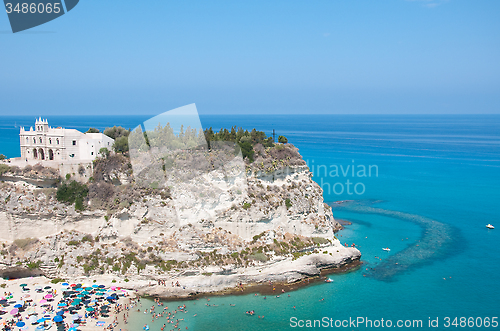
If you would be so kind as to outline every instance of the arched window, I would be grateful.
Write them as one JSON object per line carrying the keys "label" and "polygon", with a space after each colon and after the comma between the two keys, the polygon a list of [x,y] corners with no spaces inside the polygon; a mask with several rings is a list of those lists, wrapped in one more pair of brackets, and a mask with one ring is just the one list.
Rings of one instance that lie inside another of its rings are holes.
{"label": "arched window", "polygon": [[36,144],[36,138],[33,138],[33,143]]}
{"label": "arched window", "polygon": [[50,137],[49,140],[49,144],[52,144],[52,141]]}
{"label": "arched window", "polygon": [[29,141],[29,138],[27,136],[26,138],[26,142],[28,145]]}
{"label": "arched window", "polygon": [[42,138],[40,136],[39,141],[41,144],[42,142]]}
{"label": "arched window", "polygon": [[59,138],[57,138],[56,141],[59,146]]}

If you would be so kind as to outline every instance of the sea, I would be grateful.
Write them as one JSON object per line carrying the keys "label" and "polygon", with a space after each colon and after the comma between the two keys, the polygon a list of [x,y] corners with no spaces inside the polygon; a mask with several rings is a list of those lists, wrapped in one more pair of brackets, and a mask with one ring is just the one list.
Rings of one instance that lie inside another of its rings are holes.
{"label": "sea", "polygon": [[[170,309],[186,304],[185,313],[178,312],[175,319],[183,319],[178,326],[183,330],[253,330],[334,329],[357,330],[387,328],[440,329],[497,329],[500,312],[500,115],[272,115],[212,115],[200,117],[203,128],[229,128],[234,125],[284,136],[297,147],[313,172],[313,179],[323,188],[325,202],[332,206],[335,218],[346,222],[345,229],[335,234],[343,244],[354,245],[362,252],[362,266],[348,273],[330,275],[332,283],[316,282],[284,295],[256,295],[224,296],[165,302]],[[83,117],[53,116],[48,119],[50,125],[86,131],[90,127],[101,129],[115,125],[133,129],[152,116],[87,116]],[[12,116],[0,118],[0,153],[10,157],[19,156],[19,126],[34,126],[35,117]],[[146,323],[151,330],[160,331],[165,319],[155,321],[143,311],[154,304],[151,300],[143,299],[141,305],[132,311],[126,329],[140,331]],[[493,230],[486,228],[488,222],[498,227]],[[255,315],[245,314],[254,309]],[[164,330],[173,329],[170,323]]]}

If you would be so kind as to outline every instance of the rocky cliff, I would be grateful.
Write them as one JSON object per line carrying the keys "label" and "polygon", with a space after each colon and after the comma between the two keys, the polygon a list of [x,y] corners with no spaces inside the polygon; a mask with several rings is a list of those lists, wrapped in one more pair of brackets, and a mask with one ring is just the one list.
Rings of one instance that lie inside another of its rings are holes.
{"label": "rocky cliff", "polygon": [[[199,278],[207,277],[222,287],[232,285],[237,281],[259,282],[268,279],[291,281],[319,273],[320,268],[337,267],[357,259],[361,256],[357,249],[343,247],[333,234],[341,226],[334,220],[330,206],[324,204],[321,187],[313,181],[309,170],[295,147],[289,144],[278,144],[272,147],[255,146],[255,161],[244,163],[244,176],[228,176],[228,167],[214,167],[211,171],[193,174],[191,165],[198,162],[196,156],[172,155],[170,162],[179,169],[190,169],[190,175],[180,182],[173,177],[166,180],[165,185],[139,185],[128,157],[113,155],[95,161],[87,183],[73,182],[70,175],[59,181],[59,187],[50,187],[57,175],[39,167],[37,173],[14,169],[3,172],[0,190],[0,234],[1,245],[0,268],[6,271],[24,267],[28,270],[45,270],[50,277],[70,278],[82,275],[109,274],[128,279],[139,279],[185,277],[187,283],[200,283]],[[81,192],[81,196],[71,197],[72,191]]]}

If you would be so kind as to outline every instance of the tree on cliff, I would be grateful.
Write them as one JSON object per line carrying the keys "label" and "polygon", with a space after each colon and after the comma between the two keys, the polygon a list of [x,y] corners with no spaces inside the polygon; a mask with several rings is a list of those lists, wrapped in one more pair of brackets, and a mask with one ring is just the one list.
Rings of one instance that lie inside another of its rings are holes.
{"label": "tree on cliff", "polygon": [[128,130],[120,126],[115,126],[111,128],[106,128],[103,133],[111,138],[115,140],[120,137],[124,137],[122,136],[128,137],[130,133],[130,130]]}
{"label": "tree on cliff", "polygon": [[288,139],[285,137],[280,135],[278,138],[278,142],[284,144],[288,143]]}

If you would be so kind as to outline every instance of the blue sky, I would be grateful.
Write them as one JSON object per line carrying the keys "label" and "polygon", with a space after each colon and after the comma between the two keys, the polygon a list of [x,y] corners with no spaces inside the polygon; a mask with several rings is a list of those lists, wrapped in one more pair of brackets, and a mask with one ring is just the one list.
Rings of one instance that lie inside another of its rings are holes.
{"label": "blue sky", "polygon": [[51,22],[25,32],[11,34],[7,14],[0,14],[0,115],[115,114],[156,114],[195,102],[200,113],[254,114],[321,113],[396,113],[500,113],[500,0],[395,0],[259,1],[81,0],[79,5],[69,13]]}

